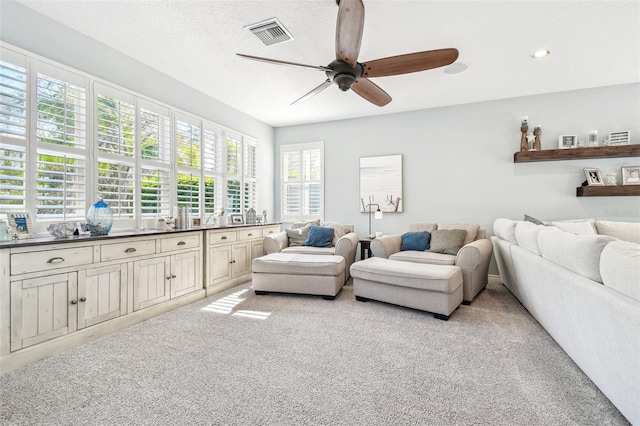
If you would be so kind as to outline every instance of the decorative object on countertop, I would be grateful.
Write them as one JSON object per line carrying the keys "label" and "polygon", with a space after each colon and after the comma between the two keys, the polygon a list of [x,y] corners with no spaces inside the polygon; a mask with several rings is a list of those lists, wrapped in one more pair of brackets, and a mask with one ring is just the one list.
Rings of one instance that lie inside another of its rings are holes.
{"label": "decorative object on countertop", "polygon": [[267,221],[267,210],[263,210],[262,215],[263,213],[263,221],[266,225]]}
{"label": "decorative object on countertop", "polygon": [[533,133],[534,137],[533,150],[541,150],[541,142],[540,138],[541,132],[541,126],[539,125],[535,125]]}
{"label": "decorative object on countertop", "polygon": [[55,238],[68,238],[74,235],[77,229],[77,224],[73,222],[60,222],[58,223],[53,223],[48,225],[47,228],[48,232]]}
{"label": "decorative object on countertop", "polygon": [[1,220],[0,221],[0,241],[7,241],[12,240],[12,236],[9,225],[5,221]]}
{"label": "decorative object on countertop", "polygon": [[231,224],[234,225],[240,225],[244,224],[244,218],[242,214],[232,214],[231,216],[230,214],[231,220]]}
{"label": "decorative object on countertop", "polygon": [[167,229],[167,225],[165,219],[163,218],[158,218],[158,219],[155,225],[155,229],[158,230],[165,230]]}
{"label": "decorative object on countertop", "polygon": [[621,169],[623,181],[623,185],[640,185],[640,166],[633,166],[631,167],[622,167]]}
{"label": "decorative object on countertop", "polygon": [[226,216],[224,207],[223,207],[220,212],[217,219],[217,225],[220,226],[226,226],[227,224],[227,216]]}
{"label": "decorative object on countertop", "polygon": [[527,134],[528,132],[528,118],[527,116],[523,116],[521,120],[521,128],[520,128],[522,135],[521,134],[520,150],[521,152],[530,150],[529,149],[528,138]]}
{"label": "decorative object on countertop", "polygon": [[87,228],[89,229],[91,236],[108,235],[112,227],[114,219],[112,210],[105,201],[101,198],[90,207],[87,213]]}
{"label": "decorative object on countertop", "polygon": [[246,217],[246,224],[256,224],[256,212],[254,208],[250,208],[247,210]]}
{"label": "decorative object on countertop", "polygon": [[189,208],[185,206],[176,207],[175,224],[175,229],[186,229],[190,228],[191,224],[189,216]]}
{"label": "decorative object on countertop", "polygon": [[8,211],[6,214],[8,225],[13,238],[20,239],[31,238],[35,237],[34,226],[33,226],[30,213],[26,211]]}
{"label": "decorative object on countertop", "polygon": [[609,133],[608,145],[629,145],[630,143],[630,131],[618,131],[620,132],[615,132]]}

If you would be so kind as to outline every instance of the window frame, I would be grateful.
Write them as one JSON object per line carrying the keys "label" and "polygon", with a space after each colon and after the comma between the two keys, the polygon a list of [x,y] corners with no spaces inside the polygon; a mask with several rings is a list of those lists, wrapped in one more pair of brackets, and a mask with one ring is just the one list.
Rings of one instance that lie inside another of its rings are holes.
{"label": "window frame", "polygon": [[[324,199],[325,187],[324,179],[325,169],[324,141],[311,142],[294,144],[285,144],[280,146],[280,202],[281,220],[284,222],[303,222],[317,219],[324,220],[325,203]],[[313,183],[320,184],[320,205],[318,214],[305,214],[305,197],[304,186]],[[319,179],[305,179],[304,172],[304,152],[320,150],[320,175]],[[296,152],[300,153],[299,178],[297,182],[286,178],[285,174],[288,169],[285,163],[285,153]],[[297,214],[291,214],[287,213],[287,186],[290,184],[299,185],[300,203],[300,212]]]}

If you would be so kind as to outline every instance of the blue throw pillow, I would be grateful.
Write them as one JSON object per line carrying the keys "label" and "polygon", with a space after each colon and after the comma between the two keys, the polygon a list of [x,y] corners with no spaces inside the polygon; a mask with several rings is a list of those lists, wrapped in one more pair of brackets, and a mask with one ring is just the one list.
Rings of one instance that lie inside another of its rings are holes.
{"label": "blue throw pillow", "polygon": [[318,226],[311,225],[305,242],[305,246],[320,247],[331,247],[333,239],[334,233],[334,229]]}
{"label": "blue throw pillow", "polygon": [[401,250],[404,251],[410,250],[415,251],[424,251],[428,249],[430,244],[431,234],[425,230],[421,232],[407,232],[402,235],[402,241]]}

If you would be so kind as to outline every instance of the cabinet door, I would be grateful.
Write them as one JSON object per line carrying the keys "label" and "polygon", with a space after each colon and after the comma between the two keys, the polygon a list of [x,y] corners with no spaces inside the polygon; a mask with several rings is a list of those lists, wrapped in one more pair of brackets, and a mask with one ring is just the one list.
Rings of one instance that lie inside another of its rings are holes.
{"label": "cabinet door", "polygon": [[11,351],[22,349],[72,332],[77,329],[77,273],[67,273],[11,282]]}
{"label": "cabinet door", "polygon": [[208,260],[211,272],[211,276],[209,279],[209,285],[217,284],[225,281],[231,278],[232,268],[231,246],[227,245],[228,246],[221,246],[209,248],[209,253]]}
{"label": "cabinet door", "polygon": [[245,243],[241,244],[237,244],[233,245],[232,258],[232,276],[235,277],[248,274],[250,273],[250,247],[249,243]]}
{"label": "cabinet door", "polygon": [[127,263],[112,266],[93,268],[78,272],[78,329],[83,328],[126,314]]}
{"label": "cabinet door", "polygon": [[134,283],[133,306],[134,311],[166,301],[170,299],[170,283],[171,279],[170,272],[170,256],[164,256],[134,262]]}
{"label": "cabinet door", "polygon": [[202,268],[201,264],[200,251],[192,251],[171,256],[171,298],[181,296],[197,290],[202,287]]}
{"label": "cabinet door", "polygon": [[256,258],[259,257],[264,256],[265,254],[263,246],[263,242],[264,241],[261,240],[257,241],[253,241],[251,244],[251,261]]}

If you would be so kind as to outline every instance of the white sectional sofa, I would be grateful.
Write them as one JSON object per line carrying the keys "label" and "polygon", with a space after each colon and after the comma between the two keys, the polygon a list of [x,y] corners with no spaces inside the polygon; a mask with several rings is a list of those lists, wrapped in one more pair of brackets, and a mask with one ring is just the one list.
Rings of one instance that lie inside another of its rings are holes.
{"label": "white sectional sofa", "polygon": [[527,221],[517,221],[501,218],[494,222],[494,234],[491,238],[500,275],[504,284],[554,339],[632,424],[640,425],[640,243],[640,223],[628,223],[590,220],[555,222],[545,225],[537,225]]}

